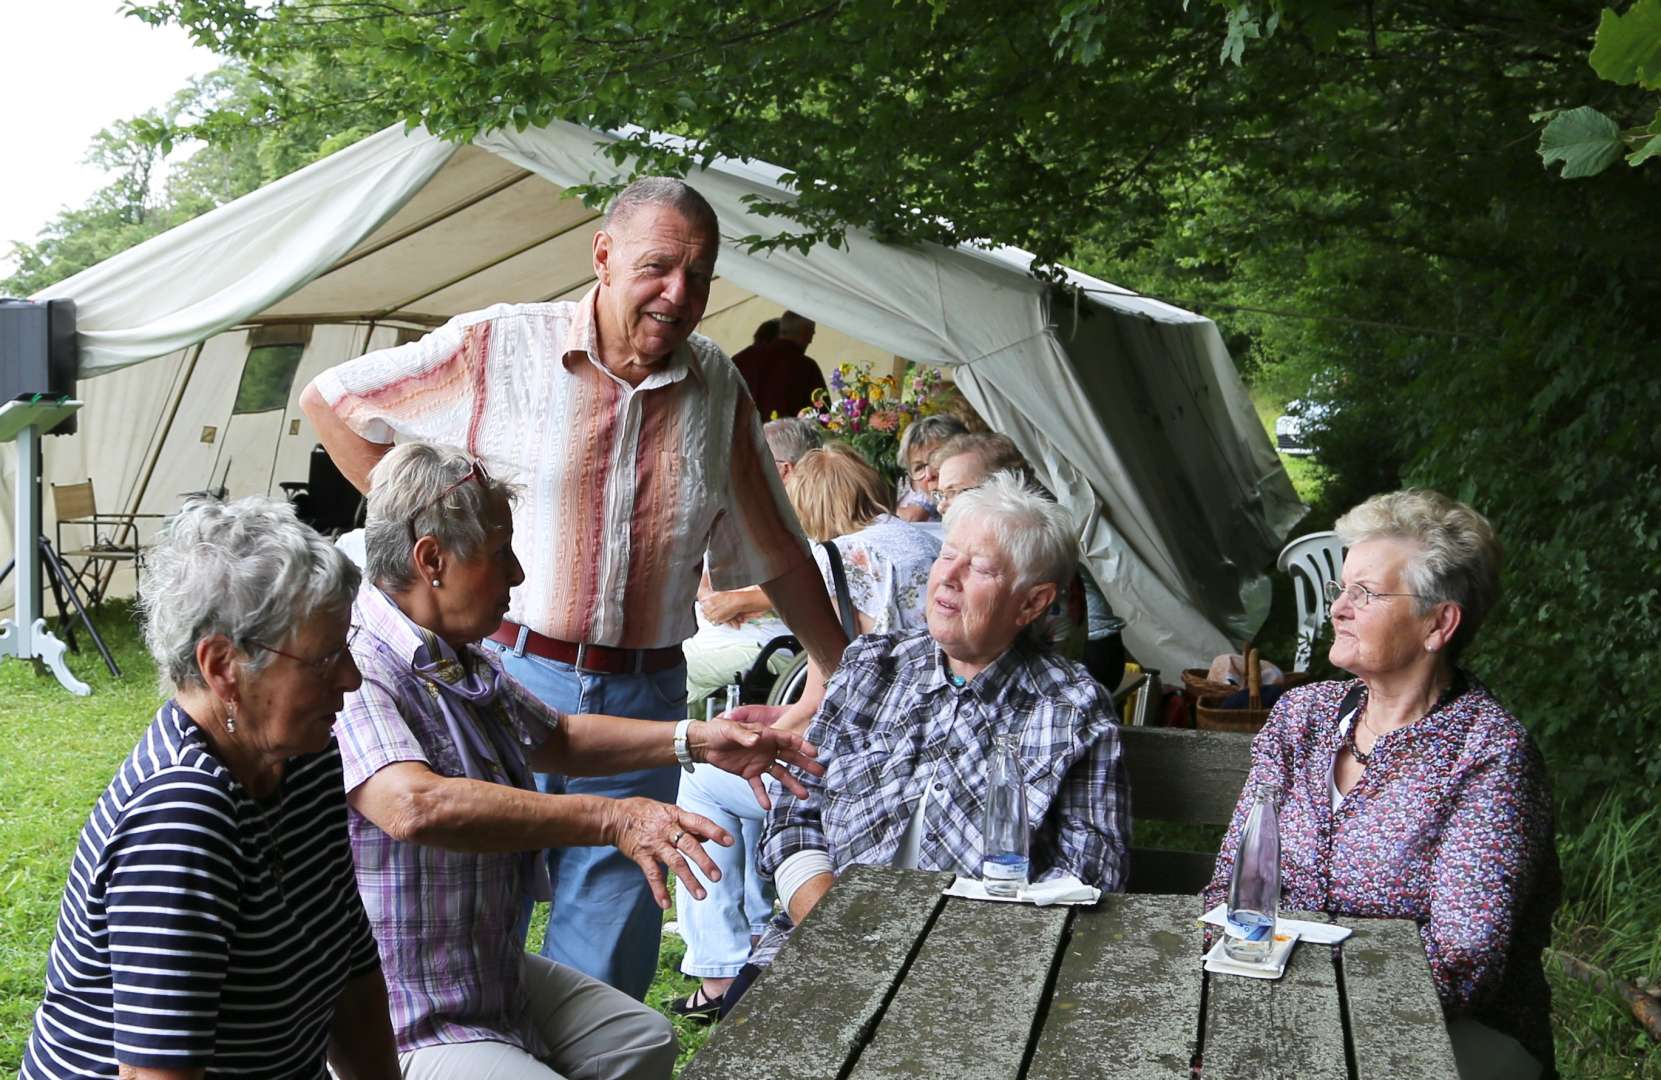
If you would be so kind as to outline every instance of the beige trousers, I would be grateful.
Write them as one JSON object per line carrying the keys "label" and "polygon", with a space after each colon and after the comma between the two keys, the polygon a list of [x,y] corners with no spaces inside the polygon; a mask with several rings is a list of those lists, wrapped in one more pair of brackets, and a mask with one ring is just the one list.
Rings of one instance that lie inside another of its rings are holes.
{"label": "beige trousers", "polygon": [[400,1055],[401,1073],[406,1080],[668,1080],[677,1056],[677,1042],[671,1026],[661,1014],[605,984],[534,954],[524,955],[524,988],[529,998],[529,1019],[551,1051],[545,1061],[505,1042],[484,1041],[423,1047]]}

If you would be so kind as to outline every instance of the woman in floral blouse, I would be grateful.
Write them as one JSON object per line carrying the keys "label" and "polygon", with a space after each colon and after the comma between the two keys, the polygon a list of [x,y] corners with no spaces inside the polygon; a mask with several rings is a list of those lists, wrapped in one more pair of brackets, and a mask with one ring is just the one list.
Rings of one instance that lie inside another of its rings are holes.
{"label": "woman in floral blouse", "polygon": [[1477,511],[1433,491],[1408,490],[1374,497],[1341,518],[1335,527],[1347,548],[1342,581],[1327,586],[1334,632],[1329,660],[1357,677],[1287,691],[1253,744],[1253,768],[1204,897],[1208,907],[1224,900],[1240,831],[1257,784],[1270,781],[1281,786],[1282,906],[1351,916],[1409,918],[1418,922],[1434,980],[1448,1020],[1462,1077],[1554,1075],[1548,987],[1540,964],[1560,888],[1550,789],[1540,754],[1523,726],[1457,662],[1499,596],[1500,548],[1490,525]]}

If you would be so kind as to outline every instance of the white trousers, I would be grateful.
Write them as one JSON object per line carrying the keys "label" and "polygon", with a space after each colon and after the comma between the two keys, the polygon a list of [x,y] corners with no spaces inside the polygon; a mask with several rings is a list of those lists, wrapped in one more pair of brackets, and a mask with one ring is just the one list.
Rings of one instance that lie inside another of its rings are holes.
{"label": "white trousers", "polygon": [[668,1080],[679,1050],[672,1027],[661,1014],[608,985],[535,954],[525,954],[523,987],[529,998],[529,1020],[551,1051],[545,1061],[505,1042],[486,1041],[428,1046],[399,1055],[404,1080]]}

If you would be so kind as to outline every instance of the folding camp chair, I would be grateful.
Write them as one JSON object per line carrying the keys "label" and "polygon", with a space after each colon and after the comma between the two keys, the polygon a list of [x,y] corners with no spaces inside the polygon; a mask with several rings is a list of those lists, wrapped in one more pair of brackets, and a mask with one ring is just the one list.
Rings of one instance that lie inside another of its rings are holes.
{"label": "folding camp chair", "polygon": [[[81,484],[51,484],[56,520],[56,551],[93,607],[97,608],[109,587],[117,568],[125,565],[137,568],[143,559],[137,524],[142,519],[163,517],[158,514],[100,513],[97,509],[93,482],[89,479]],[[81,531],[74,546],[64,544],[65,527]]]}

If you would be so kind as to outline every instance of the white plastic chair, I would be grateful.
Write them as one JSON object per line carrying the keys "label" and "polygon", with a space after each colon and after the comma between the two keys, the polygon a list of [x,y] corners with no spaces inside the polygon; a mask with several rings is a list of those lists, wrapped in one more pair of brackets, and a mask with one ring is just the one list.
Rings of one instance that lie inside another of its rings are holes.
{"label": "white plastic chair", "polygon": [[1296,604],[1297,647],[1292,671],[1302,672],[1308,669],[1314,646],[1327,619],[1328,607],[1324,592],[1325,582],[1340,580],[1343,560],[1343,549],[1335,532],[1322,531],[1295,538],[1284,547],[1277,560],[1277,568],[1292,577]]}

